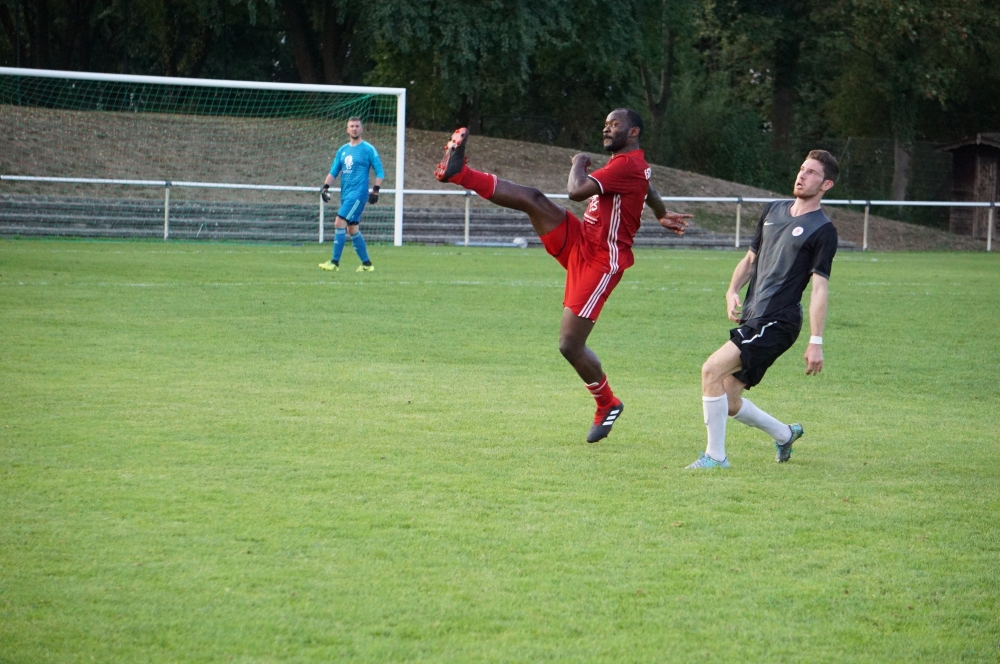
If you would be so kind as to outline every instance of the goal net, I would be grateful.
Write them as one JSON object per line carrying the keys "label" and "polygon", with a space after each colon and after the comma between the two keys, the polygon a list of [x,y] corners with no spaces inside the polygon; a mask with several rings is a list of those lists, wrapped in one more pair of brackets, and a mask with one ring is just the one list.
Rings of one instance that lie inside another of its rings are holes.
{"label": "goal net", "polygon": [[303,241],[332,238],[333,221],[339,205],[338,178],[332,201],[323,206],[318,193],[338,147],[347,142],[346,125],[349,117],[359,116],[364,124],[363,138],[377,148],[386,173],[379,202],[366,208],[361,225],[369,241],[401,241],[403,164],[405,89],[198,80],[0,68],[0,234],[93,236]]}

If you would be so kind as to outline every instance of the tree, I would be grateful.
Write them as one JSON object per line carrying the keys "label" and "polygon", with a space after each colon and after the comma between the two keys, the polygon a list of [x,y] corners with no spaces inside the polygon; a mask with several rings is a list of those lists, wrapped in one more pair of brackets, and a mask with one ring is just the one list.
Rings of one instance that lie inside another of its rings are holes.
{"label": "tree", "polygon": [[292,48],[296,67],[303,82],[312,83],[342,84],[359,82],[363,71],[371,65],[368,57],[367,20],[374,8],[375,3],[351,2],[344,0],[280,0],[280,6]]}
{"label": "tree", "polygon": [[743,70],[744,75],[750,63],[751,77],[739,77],[753,84],[765,83],[769,86],[768,109],[772,148],[785,153],[790,149],[799,80],[803,42],[820,29],[813,21],[811,3],[806,0],[726,0],[715,5],[714,12],[719,22],[721,37],[727,44],[729,59]]}
{"label": "tree", "polygon": [[944,106],[963,94],[959,83],[961,70],[968,64],[976,46],[989,36],[978,32],[984,18],[985,0],[950,0],[943,2],[932,0],[842,0],[834,8],[834,19],[840,23],[847,58],[845,70],[855,84],[859,82],[882,99],[887,109],[895,144],[892,194],[893,200],[904,200],[909,182],[911,156],[921,112],[929,102]]}
{"label": "tree", "polygon": [[35,68],[49,68],[72,69],[77,51],[90,36],[90,30],[98,0],[17,0],[0,6],[0,24],[9,44],[21,50],[18,54],[11,51],[13,61]]}
{"label": "tree", "polygon": [[226,78],[231,69],[242,76],[270,80],[277,76],[286,77],[277,64],[284,57],[279,28],[275,30],[275,11],[267,2],[236,0],[0,0],[0,57],[4,64],[35,68],[199,77],[209,70],[212,76]]}
{"label": "tree", "polygon": [[657,156],[666,154],[665,137],[665,119],[672,97],[678,39],[690,22],[683,19],[691,12],[688,0],[637,0],[634,8],[635,20],[641,38],[636,49],[635,60],[648,120],[647,127],[648,139],[645,144],[648,151]]}
{"label": "tree", "polygon": [[371,21],[371,35],[375,65],[366,80],[374,84],[403,85],[413,89],[413,114],[418,124],[432,118],[434,124],[454,120],[475,128],[484,109],[509,109],[524,105],[526,95],[535,93],[528,89],[533,59],[541,43],[564,38],[570,27],[567,15],[567,2],[560,0],[475,0],[468,2],[453,0],[389,0],[375,5]]}

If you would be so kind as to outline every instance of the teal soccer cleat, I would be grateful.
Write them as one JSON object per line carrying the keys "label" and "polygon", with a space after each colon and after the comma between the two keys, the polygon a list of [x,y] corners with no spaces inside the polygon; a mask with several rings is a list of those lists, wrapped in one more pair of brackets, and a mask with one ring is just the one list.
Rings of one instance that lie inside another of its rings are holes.
{"label": "teal soccer cleat", "polygon": [[704,453],[694,462],[685,468],[688,469],[699,469],[718,468],[727,469],[731,467],[727,459],[720,461],[718,461]]}
{"label": "teal soccer cleat", "polygon": [[784,444],[775,443],[776,451],[776,462],[781,463],[789,461],[792,450],[792,444],[802,436],[804,432],[802,425],[797,423],[789,425],[791,432],[791,436],[788,442]]}

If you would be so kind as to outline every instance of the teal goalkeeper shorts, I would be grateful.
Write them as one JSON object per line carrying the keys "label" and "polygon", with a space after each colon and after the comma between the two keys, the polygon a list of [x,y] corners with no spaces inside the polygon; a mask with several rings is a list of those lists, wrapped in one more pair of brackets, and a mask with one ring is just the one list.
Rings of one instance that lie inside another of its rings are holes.
{"label": "teal goalkeeper shorts", "polygon": [[338,216],[344,219],[350,224],[355,224],[359,223],[367,200],[367,193],[365,198],[351,199],[342,200],[341,205],[338,212]]}

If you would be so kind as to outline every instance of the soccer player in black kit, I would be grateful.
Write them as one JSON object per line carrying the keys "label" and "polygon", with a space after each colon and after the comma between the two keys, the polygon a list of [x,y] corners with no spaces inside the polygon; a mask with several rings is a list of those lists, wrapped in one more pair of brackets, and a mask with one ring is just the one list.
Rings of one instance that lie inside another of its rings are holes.
{"label": "soccer player in black kit", "polygon": [[[703,408],[708,440],[706,452],[687,469],[730,468],[725,449],[727,416],[766,432],[774,439],[779,463],[789,461],[793,442],[804,434],[801,424],[785,424],[761,410],[741,394],[758,383],[775,360],[795,343],[802,326],[802,295],[807,284],[812,281],[809,309],[811,338],[804,357],[807,375],[817,375],[823,368],[822,336],[827,311],[828,281],[838,242],[837,230],[821,208],[821,198],[834,184],[839,173],[837,161],[828,151],[816,150],[810,152],[801,167],[794,186],[795,200],[772,202],[764,208],[748,252],[735,269],[726,296],[728,317],[740,325],[730,331],[731,339],[709,357],[702,367]],[[741,304],[739,292],[749,281],[745,302]]]}

